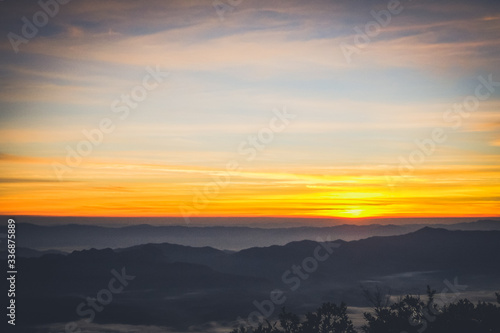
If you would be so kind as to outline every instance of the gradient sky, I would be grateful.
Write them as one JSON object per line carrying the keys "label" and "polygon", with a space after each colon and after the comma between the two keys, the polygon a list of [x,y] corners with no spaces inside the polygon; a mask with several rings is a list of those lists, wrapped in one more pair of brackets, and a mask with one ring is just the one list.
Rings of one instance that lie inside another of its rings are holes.
{"label": "gradient sky", "polygon": [[[24,215],[121,216],[263,216],[356,217],[500,216],[500,86],[479,88],[484,98],[471,113],[460,113],[453,107],[474,95],[482,77],[500,83],[500,3],[496,1],[402,1],[386,26],[371,32],[370,42],[359,46],[348,62],[341,48],[355,45],[356,27],[363,30],[373,18],[371,12],[385,10],[391,1],[271,1],[231,0],[215,9],[211,1],[72,1],[59,7],[59,11],[15,52],[9,40],[9,32],[22,36],[23,16],[31,22],[41,8],[35,1],[0,1],[2,40],[0,44],[0,172],[1,214]],[[112,103],[142,84],[148,68],[170,73],[127,115],[113,111]],[[67,151],[87,139],[82,131],[96,129],[106,117],[114,126],[76,167],[67,165]],[[267,129],[278,111],[295,116],[252,156],[248,139]],[[415,142],[432,139],[433,131],[442,131],[441,139],[426,156]],[[239,164],[239,171],[226,178],[228,164]],[[419,162],[402,166],[401,158]]]}

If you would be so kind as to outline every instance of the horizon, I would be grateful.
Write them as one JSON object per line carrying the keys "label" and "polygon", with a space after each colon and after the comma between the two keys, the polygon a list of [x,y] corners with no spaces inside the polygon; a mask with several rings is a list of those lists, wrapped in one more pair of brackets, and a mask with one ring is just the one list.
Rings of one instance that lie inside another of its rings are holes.
{"label": "horizon", "polygon": [[192,217],[188,224],[183,217],[143,217],[69,216],[32,216],[20,215],[14,216],[0,215],[5,221],[9,218],[13,218],[19,223],[26,223],[45,226],[82,225],[117,228],[138,225],[145,225],[158,227],[165,226],[198,227],[240,227],[269,229],[292,228],[310,227],[314,228],[344,226],[371,226],[375,225],[386,226],[392,225],[399,226],[421,225],[425,226],[440,225],[450,225],[464,223],[472,223],[482,221],[500,221],[500,217],[442,217],[412,218],[359,218],[355,219],[333,218],[269,217]]}

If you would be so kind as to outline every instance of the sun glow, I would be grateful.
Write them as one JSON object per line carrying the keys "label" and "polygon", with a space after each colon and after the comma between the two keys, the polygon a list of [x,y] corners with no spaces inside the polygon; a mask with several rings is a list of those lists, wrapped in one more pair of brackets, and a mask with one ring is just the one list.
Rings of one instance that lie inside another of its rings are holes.
{"label": "sun glow", "polygon": [[370,216],[368,215],[363,215],[364,212],[363,209],[350,209],[339,213],[339,216],[344,217],[361,217]]}

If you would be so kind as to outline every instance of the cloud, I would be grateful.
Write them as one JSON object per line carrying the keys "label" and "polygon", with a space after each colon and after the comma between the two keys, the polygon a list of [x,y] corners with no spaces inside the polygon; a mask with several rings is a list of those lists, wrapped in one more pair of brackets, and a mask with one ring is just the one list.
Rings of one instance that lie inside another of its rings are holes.
{"label": "cloud", "polygon": [[[193,199],[193,192],[224,171],[225,162],[242,157],[237,152],[238,144],[267,124],[271,110],[284,104],[297,115],[297,120],[238,175],[205,214],[282,214],[364,216],[370,215],[483,213],[495,212],[493,192],[498,190],[498,95],[481,103],[481,107],[422,165],[400,183],[395,195],[391,196],[385,180],[386,165],[396,164],[399,156],[415,149],[414,140],[426,138],[433,128],[449,126],[441,119],[444,111],[474,91],[477,75],[498,74],[500,56],[498,1],[412,1],[348,64],[340,49],[340,42],[353,42],[356,26],[362,27],[373,18],[369,11],[385,9],[388,1],[244,1],[220,21],[211,1],[100,1],[72,1],[15,55],[6,38],[0,45],[2,82],[0,88],[1,185],[9,212],[67,214],[72,212],[104,214],[176,215],[179,204]],[[142,81],[145,66],[157,66],[172,73],[165,87],[154,92],[89,155],[68,177],[74,183],[55,183],[51,163],[65,163],[66,147],[85,139],[80,130],[91,128],[104,117],[111,117],[110,104]],[[20,31],[23,16],[31,17],[39,8],[36,2],[21,0],[1,3],[8,14],[0,23],[0,32]],[[424,183],[429,193],[421,193]]]}

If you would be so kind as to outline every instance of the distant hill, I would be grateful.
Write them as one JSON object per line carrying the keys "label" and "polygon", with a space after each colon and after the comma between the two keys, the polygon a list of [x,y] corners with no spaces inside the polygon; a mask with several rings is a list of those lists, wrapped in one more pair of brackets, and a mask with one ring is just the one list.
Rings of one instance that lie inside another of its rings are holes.
{"label": "distant hill", "polygon": [[496,220],[480,220],[475,222],[467,222],[454,224],[446,225],[439,224],[434,226],[451,230],[481,230],[485,231],[490,230],[500,230],[500,221]]}
{"label": "distant hill", "polygon": [[[415,231],[423,227],[422,225],[366,225],[362,226],[350,225],[342,225],[330,227],[308,227],[264,229],[260,228],[238,227],[201,227],[140,225],[116,228],[74,224],[59,226],[43,226],[25,223],[18,223],[17,228],[17,238],[18,246],[42,251],[51,249],[69,252],[76,249],[102,248],[120,248],[149,243],[168,243],[198,247],[207,246],[219,249],[238,250],[254,247],[262,247],[274,245],[283,245],[294,241],[313,240],[327,235],[334,239],[349,241],[362,239],[374,236],[385,236],[400,235]],[[450,230],[500,230],[500,221],[486,221],[445,225],[432,225]]]}
{"label": "distant hill", "polygon": [[[54,250],[39,251],[27,248],[21,247],[17,247],[16,250],[16,257],[33,258],[40,257],[46,254],[68,254],[62,251]],[[8,254],[7,250],[3,248],[3,249],[0,250],[0,258],[6,260]]]}

